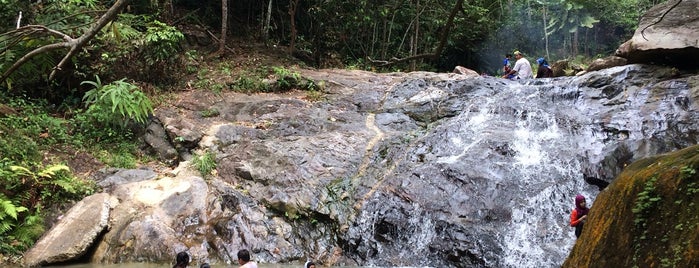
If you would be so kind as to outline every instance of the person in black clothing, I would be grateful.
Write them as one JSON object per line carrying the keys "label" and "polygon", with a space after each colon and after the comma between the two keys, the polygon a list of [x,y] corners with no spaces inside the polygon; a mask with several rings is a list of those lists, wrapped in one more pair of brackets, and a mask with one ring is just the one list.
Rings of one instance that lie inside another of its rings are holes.
{"label": "person in black clothing", "polygon": [[175,268],[186,268],[190,261],[190,257],[189,256],[186,252],[182,251],[184,252],[179,252],[176,257],[176,264],[172,267]]}
{"label": "person in black clothing", "polygon": [[536,78],[546,78],[553,77],[553,72],[547,61],[543,58],[539,58],[538,60],[537,58],[538,68]]}

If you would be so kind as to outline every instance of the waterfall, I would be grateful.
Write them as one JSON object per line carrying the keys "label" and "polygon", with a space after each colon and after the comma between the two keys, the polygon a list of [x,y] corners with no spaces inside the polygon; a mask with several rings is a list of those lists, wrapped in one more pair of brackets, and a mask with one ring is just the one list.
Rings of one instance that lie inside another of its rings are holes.
{"label": "waterfall", "polygon": [[[383,142],[393,151],[370,165],[380,172],[388,170],[388,174],[366,174],[383,178],[382,183],[388,191],[380,191],[368,200],[355,225],[348,232],[349,248],[357,251],[362,263],[380,266],[535,267],[560,267],[575,243],[574,228],[568,225],[576,194],[583,194],[594,213],[594,200],[601,187],[616,176],[632,160],[673,149],[661,137],[669,137],[688,125],[677,121],[697,117],[692,109],[682,108],[676,99],[691,94],[686,84],[674,82],[668,83],[677,87],[672,94],[655,89],[657,81],[649,77],[656,69],[635,65],[608,69],[579,77],[515,81],[487,78],[468,79],[461,81],[416,77],[392,88],[383,104],[386,113],[409,114],[413,119],[428,123],[416,140],[406,144],[401,133],[386,136]],[[674,146],[697,143],[691,134]],[[387,162],[400,161],[395,168],[379,168]],[[415,253],[430,255],[431,259],[422,258]]]}
{"label": "waterfall", "polygon": [[[472,137],[473,142],[500,142],[508,145],[513,157],[509,160],[493,164],[485,173],[494,174],[502,174],[502,180],[513,182],[525,194],[511,201],[512,217],[506,232],[500,234],[504,245],[503,259],[500,264],[507,267],[555,267],[560,265],[575,241],[573,229],[568,226],[570,210],[574,207],[573,202],[574,196],[579,193],[585,195],[591,205],[597,190],[584,183],[581,160],[577,154],[601,145],[592,138],[591,129],[585,127],[589,122],[572,122],[560,119],[567,117],[566,113],[579,112],[577,99],[567,100],[558,103],[551,101],[556,94],[565,94],[574,89],[544,87],[527,84],[513,84],[488,98],[470,101],[470,105],[477,105],[478,114],[464,113],[463,117],[456,120],[468,120],[458,132],[465,136]],[[473,143],[453,142],[453,138],[449,145],[468,151],[475,147]],[[468,153],[462,152],[455,156],[445,157],[467,157]]]}

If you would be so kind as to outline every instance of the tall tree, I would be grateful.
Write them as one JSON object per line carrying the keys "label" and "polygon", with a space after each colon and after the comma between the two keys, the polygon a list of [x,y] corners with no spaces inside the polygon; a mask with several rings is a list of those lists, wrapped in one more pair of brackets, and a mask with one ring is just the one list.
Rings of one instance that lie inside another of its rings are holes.
{"label": "tall tree", "polygon": [[448,17],[443,27],[439,37],[439,41],[435,49],[430,53],[426,53],[414,55],[403,58],[397,58],[386,61],[382,60],[377,61],[373,61],[375,65],[386,66],[400,63],[407,62],[418,59],[425,59],[436,60],[440,56],[447,44],[448,38],[456,16],[463,7],[464,0],[457,0]]}
{"label": "tall tree", "polygon": [[217,53],[221,55],[224,55],[225,53],[227,37],[228,25],[228,0],[222,0],[221,3],[222,9],[221,30],[221,37],[219,40],[219,48]]}
{"label": "tall tree", "polygon": [[290,0],[288,13],[290,21],[290,38],[289,53],[292,54],[295,50],[295,43],[297,36],[296,19],[296,15],[297,9],[299,2],[299,0]]}
{"label": "tall tree", "polygon": [[267,41],[269,37],[269,34],[271,22],[271,16],[273,4],[273,0],[269,0],[268,3],[268,9],[267,7],[266,15],[263,26],[263,40]]}

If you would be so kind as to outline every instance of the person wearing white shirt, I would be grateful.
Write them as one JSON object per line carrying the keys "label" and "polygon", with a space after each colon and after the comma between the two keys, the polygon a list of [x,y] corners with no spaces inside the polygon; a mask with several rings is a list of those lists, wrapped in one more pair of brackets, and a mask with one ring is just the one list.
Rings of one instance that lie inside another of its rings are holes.
{"label": "person wearing white shirt", "polygon": [[529,79],[533,78],[533,73],[530,62],[526,59],[520,51],[516,51],[513,53],[516,60],[517,60],[514,66],[510,72],[503,75],[503,78],[507,78],[508,75],[514,75],[513,79]]}

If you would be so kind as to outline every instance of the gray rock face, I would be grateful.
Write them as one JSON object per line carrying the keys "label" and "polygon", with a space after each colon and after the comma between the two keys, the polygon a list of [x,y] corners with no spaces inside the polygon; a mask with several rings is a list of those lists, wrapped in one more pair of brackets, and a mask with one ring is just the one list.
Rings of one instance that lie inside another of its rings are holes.
{"label": "gray rock face", "polygon": [[100,193],[85,198],[72,207],[61,220],[24,255],[24,261],[26,266],[33,267],[72,260],[83,256],[88,249],[92,246],[96,238],[106,230],[110,212],[110,195],[105,193]]}
{"label": "gray rock face", "polygon": [[[301,262],[309,257],[329,265],[430,266],[473,267],[556,266],[561,264],[574,240],[566,223],[573,196],[581,192],[593,199],[597,191],[616,176],[625,165],[638,158],[697,143],[697,76],[682,76],[673,69],[641,65],[629,65],[601,70],[572,78],[512,82],[495,78],[465,78],[454,74],[417,73],[383,75],[357,71],[301,71],[306,78],[327,81],[327,102],[308,103],[297,95],[259,95],[255,98],[225,97],[214,104],[222,114],[217,119],[197,120],[196,111],[160,111],[183,116],[179,120],[207,133],[199,145],[217,152],[218,175],[209,181],[217,201],[209,204],[208,221],[200,221],[191,241],[184,243],[191,249],[207,248],[205,258],[227,262],[234,260],[236,250],[243,247],[251,249],[259,262]],[[426,252],[430,259],[414,252]]]}
{"label": "gray rock face", "polygon": [[644,63],[676,65],[683,67],[695,68],[699,59],[699,0],[685,0],[681,1],[666,1],[650,9],[641,19],[638,27],[633,37],[628,41],[621,45],[617,51],[617,55],[628,59],[630,63]]}
{"label": "gray rock face", "polygon": [[[189,91],[181,100],[201,100],[195,105],[184,103],[160,108],[155,114],[178,127],[163,126],[177,136],[187,133],[199,140],[193,152],[206,149],[216,154],[217,173],[203,180],[182,162],[178,171],[147,180],[131,179],[108,188],[115,201],[109,221],[110,228],[95,245],[91,261],[107,263],[134,261],[169,262],[178,251],[188,250],[196,263],[234,263],[238,249],[248,248],[259,263],[302,263],[309,258],[325,265],[466,267],[557,267],[563,262],[575,238],[567,223],[574,196],[581,192],[590,200],[630,162],[643,157],[682,148],[699,142],[699,77],[668,68],[645,65],[628,65],[604,69],[576,77],[512,81],[490,77],[465,78],[461,75],[422,72],[381,74],[343,70],[299,70],[305,78],[326,81],[325,101],[308,102],[302,92],[248,95],[226,92],[219,96],[207,91]],[[221,115],[204,119],[199,112],[215,107]]]}
{"label": "gray rock face", "polygon": [[119,202],[113,206],[109,221],[110,229],[95,246],[95,251],[90,258],[93,262],[108,263],[115,263],[131,261],[140,261],[156,262],[171,261],[178,251],[189,250],[194,255],[201,255],[201,250],[190,249],[187,243],[192,243],[190,239],[202,232],[211,232],[203,224],[209,219],[208,208],[210,198],[207,184],[201,177],[195,176],[188,172],[181,172],[177,176],[120,184],[111,188],[111,196]]}

